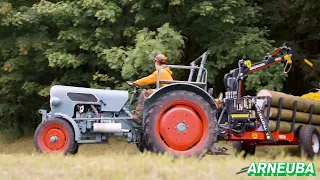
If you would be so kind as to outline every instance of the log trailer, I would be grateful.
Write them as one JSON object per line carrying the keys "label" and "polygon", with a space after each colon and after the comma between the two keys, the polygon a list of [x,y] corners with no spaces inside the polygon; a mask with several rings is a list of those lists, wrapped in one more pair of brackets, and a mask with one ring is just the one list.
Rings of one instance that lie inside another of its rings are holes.
{"label": "log trailer", "polygon": [[299,145],[300,149],[305,151],[308,157],[312,157],[316,154],[319,155],[319,132],[312,124],[312,120],[314,107],[313,103],[309,108],[309,118],[308,125],[300,126],[296,129],[295,127],[297,108],[297,100],[292,105],[292,112],[291,130],[287,133],[281,133],[280,130],[281,113],[283,105],[283,97],[279,98],[278,106],[279,110],[277,117],[276,127],[274,131],[271,131],[269,125],[269,119],[271,104],[271,97],[267,96],[242,96],[242,88],[244,75],[249,74],[275,64],[282,62],[286,62],[284,73],[290,71],[292,63],[292,49],[283,44],[283,46],[266,55],[264,61],[251,65],[251,61],[240,60],[237,69],[231,70],[224,78],[227,91],[224,98],[219,100],[221,104],[218,109],[218,122],[220,131],[218,140],[234,141],[233,146],[238,153],[243,150],[245,151],[244,157],[248,154],[254,155],[257,144],[258,145]]}

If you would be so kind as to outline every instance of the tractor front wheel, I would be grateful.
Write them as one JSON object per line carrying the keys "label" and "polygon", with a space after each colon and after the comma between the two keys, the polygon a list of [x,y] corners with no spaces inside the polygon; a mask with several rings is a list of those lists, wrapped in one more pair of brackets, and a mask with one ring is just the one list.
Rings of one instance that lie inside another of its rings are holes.
{"label": "tractor front wheel", "polygon": [[45,153],[54,153],[73,154],[77,153],[78,144],[75,141],[75,137],[73,129],[71,125],[65,120],[60,118],[55,118],[57,119],[48,120],[41,123],[36,130],[34,138],[34,141],[35,147],[38,152]]}
{"label": "tractor front wheel", "polygon": [[211,148],[215,141],[217,136],[217,123],[214,108],[202,97],[192,92],[181,90],[175,90],[167,93],[163,95],[152,104],[148,110],[144,125],[144,132],[147,144],[151,151],[157,153],[163,153],[167,152],[176,156],[200,156],[207,152]]}

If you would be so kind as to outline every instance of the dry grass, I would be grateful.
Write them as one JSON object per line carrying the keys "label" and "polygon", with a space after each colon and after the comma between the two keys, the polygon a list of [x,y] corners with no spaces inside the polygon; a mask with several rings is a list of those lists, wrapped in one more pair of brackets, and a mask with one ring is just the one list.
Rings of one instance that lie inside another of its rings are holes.
{"label": "dry grass", "polygon": [[[290,156],[275,156],[280,154],[284,155],[286,151],[283,147],[276,146],[268,148],[262,147],[258,147],[255,157],[249,157],[244,160],[240,158],[235,158],[232,154],[232,149],[229,149],[231,155],[209,155],[200,160],[195,158],[181,159],[174,159],[169,156],[146,153],[142,154],[136,148],[134,144],[128,144],[121,139],[111,139],[110,144],[90,145],[81,145],[77,155],[73,156],[51,155],[47,155],[35,153],[32,138],[25,138],[11,144],[0,144],[0,180],[15,179],[31,180],[38,179],[43,179],[47,180],[56,179],[101,179],[105,180],[114,179],[150,179],[154,180],[161,179],[202,179],[200,180],[215,179],[264,179],[320,179],[316,177],[247,177],[246,174],[236,175],[240,168],[248,166],[252,162],[278,161],[291,162],[310,162],[302,158]],[[320,174],[320,159],[313,160],[317,170],[317,177]],[[225,143],[220,143],[221,146],[231,147]]]}

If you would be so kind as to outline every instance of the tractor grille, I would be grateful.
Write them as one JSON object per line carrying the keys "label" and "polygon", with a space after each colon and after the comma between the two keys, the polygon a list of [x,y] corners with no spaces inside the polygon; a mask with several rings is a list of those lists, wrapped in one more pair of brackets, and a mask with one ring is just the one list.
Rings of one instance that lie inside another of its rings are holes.
{"label": "tractor grille", "polygon": [[96,102],[98,101],[96,97],[92,94],[80,93],[73,93],[69,92],[68,94],[67,92],[67,96],[73,101],[89,102]]}

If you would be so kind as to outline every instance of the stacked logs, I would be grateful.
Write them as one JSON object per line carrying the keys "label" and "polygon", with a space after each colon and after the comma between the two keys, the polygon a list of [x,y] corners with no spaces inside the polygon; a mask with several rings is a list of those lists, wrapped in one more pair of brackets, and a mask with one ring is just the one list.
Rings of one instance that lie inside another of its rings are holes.
{"label": "stacked logs", "polygon": [[[320,129],[320,101],[310,100],[312,99],[307,99],[279,92],[267,90],[262,90],[258,92],[257,96],[267,96],[271,97],[271,107],[269,117],[269,127],[271,131],[275,131],[276,127],[279,110],[279,98],[283,98],[280,123],[280,129],[279,129],[281,133],[287,133],[291,130],[294,102],[297,101],[296,112],[295,129],[300,126],[308,124],[309,120],[310,112],[310,107],[313,103],[312,123],[319,131]],[[267,108],[264,114],[267,115]]]}

